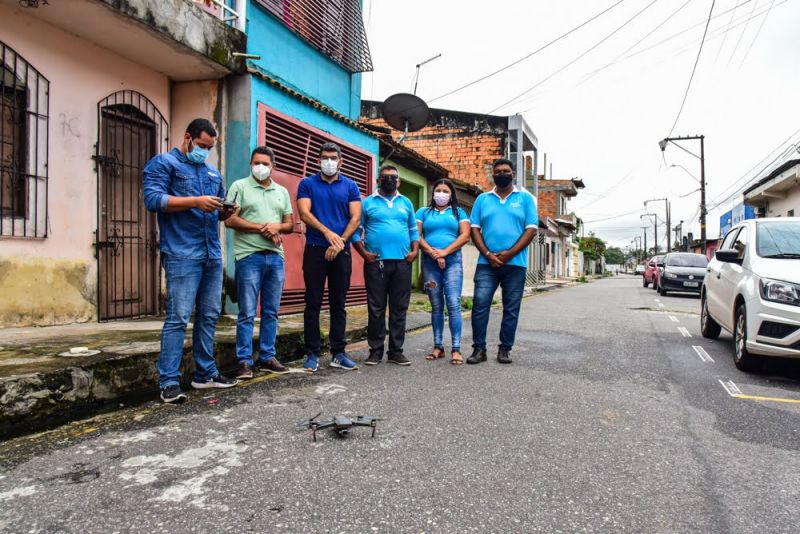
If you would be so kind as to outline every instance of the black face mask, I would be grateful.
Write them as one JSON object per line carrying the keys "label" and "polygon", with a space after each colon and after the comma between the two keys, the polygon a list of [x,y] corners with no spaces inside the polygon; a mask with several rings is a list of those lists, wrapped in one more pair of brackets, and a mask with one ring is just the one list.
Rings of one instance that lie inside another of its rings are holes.
{"label": "black face mask", "polygon": [[514,177],[510,174],[493,174],[493,179],[496,185],[501,188],[504,188],[510,185]]}
{"label": "black face mask", "polygon": [[382,193],[389,195],[394,193],[397,189],[397,178],[393,177],[389,178],[381,177],[379,181],[379,187]]}

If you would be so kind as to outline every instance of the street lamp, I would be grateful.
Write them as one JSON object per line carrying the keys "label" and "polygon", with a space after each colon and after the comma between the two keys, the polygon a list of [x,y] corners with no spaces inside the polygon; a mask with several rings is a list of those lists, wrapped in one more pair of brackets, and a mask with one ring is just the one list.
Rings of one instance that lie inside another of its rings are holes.
{"label": "street lamp", "polygon": [[[654,217],[653,225],[654,229],[654,255],[658,255],[658,249],[657,226],[657,214],[643,214],[639,216],[641,220],[642,217]],[[646,230],[645,231],[645,245],[646,243]],[[647,227],[642,227],[646,229]]]}
{"label": "street lamp", "polygon": [[701,167],[700,186],[701,197],[700,206],[701,247],[703,254],[706,254],[707,243],[706,236],[706,212],[705,189],[705,176],[704,153],[704,135],[697,135],[693,136],[666,137],[658,142],[659,147],[663,153],[669,142],[672,142],[681,148],[686,151],[687,150],[676,143],[674,141],[685,140],[700,140],[700,154],[699,158]]}
{"label": "street lamp", "polygon": [[669,252],[671,248],[671,241],[670,237],[671,235],[669,231],[670,225],[670,206],[669,202],[667,198],[656,199],[646,200],[644,203],[645,211],[649,202],[664,201],[665,203],[666,226],[667,244],[667,252]]}
{"label": "street lamp", "polygon": [[689,171],[683,166],[679,164],[670,164],[670,167],[676,168],[680,168],[681,169],[694,179],[695,181],[700,182],[700,181],[694,174]]}

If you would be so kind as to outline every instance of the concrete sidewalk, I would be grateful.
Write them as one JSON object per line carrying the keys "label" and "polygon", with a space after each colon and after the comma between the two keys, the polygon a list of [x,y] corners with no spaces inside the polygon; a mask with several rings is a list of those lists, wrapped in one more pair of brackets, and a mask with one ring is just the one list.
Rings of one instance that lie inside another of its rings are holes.
{"label": "concrete sidewalk", "polygon": [[[156,365],[160,349],[161,320],[146,319],[41,327],[0,329],[0,439],[46,429],[83,417],[116,409],[123,405],[155,399],[158,392],[158,377]],[[301,314],[280,317],[277,344],[279,359],[285,363],[297,362],[303,358],[303,320]],[[215,352],[219,368],[224,372],[235,367],[235,317],[224,316],[219,320],[215,342]],[[426,294],[414,293],[407,320],[407,330],[411,331],[430,326],[429,304]],[[348,308],[348,339],[350,343],[366,339],[367,314],[366,305]],[[185,387],[191,379],[194,367],[191,351],[191,327],[187,332],[181,369]],[[562,284],[544,284],[528,290],[530,294],[557,288]],[[328,313],[323,311],[321,320],[324,339],[327,343]],[[70,349],[86,346],[90,353],[71,354]],[[258,322],[253,336],[257,344]]]}

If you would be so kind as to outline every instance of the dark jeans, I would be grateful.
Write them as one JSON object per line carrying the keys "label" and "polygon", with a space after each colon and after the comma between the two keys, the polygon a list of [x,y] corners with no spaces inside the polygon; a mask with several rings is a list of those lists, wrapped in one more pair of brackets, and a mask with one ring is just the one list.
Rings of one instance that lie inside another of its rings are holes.
{"label": "dark jeans", "polygon": [[406,316],[410,301],[412,265],[404,260],[380,260],[364,265],[364,272],[368,303],[368,342],[370,350],[383,351],[386,334],[386,310],[388,301],[389,313],[389,355],[402,354],[405,336]]}
{"label": "dark jeans", "polygon": [[326,279],[328,284],[328,298],[330,317],[329,335],[331,354],[336,354],[344,351],[346,344],[346,297],[349,289],[352,270],[352,259],[350,250],[343,251],[331,262],[325,260],[326,247],[305,246],[303,260],[303,271],[305,287],[304,329],[306,352],[319,355],[321,348],[320,311],[322,306]]}
{"label": "dark jeans", "polygon": [[499,285],[502,289],[502,297],[503,311],[500,332],[500,347],[511,350],[513,346],[518,322],[520,307],[524,291],[526,271],[524,267],[505,265],[499,268],[494,268],[486,264],[478,264],[474,277],[474,298],[472,316],[471,320],[473,333],[473,348],[486,350],[486,333],[494,294]]}
{"label": "dark jeans", "polygon": [[236,333],[236,355],[239,362],[253,366],[253,330],[259,299],[261,306],[261,320],[259,332],[259,361],[266,362],[276,356],[276,341],[278,326],[278,312],[285,279],[285,261],[277,252],[253,253],[235,263],[236,269],[235,278],[236,282],[239,308]]}

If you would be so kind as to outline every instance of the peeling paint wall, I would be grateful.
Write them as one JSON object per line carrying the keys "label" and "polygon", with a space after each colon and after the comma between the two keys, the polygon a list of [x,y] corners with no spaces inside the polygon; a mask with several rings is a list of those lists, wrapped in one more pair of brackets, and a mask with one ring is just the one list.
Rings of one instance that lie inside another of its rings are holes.
{"label": "peeling paint wall", "polygon": [[3,297],[0,307],[0,328],[9,326],[28,325],[40,326],[72,322],[86,322],[96,317],[96,263],[82,260],[70,260],[34,259],[19,257],[0,257],[0,293]]}
{"label": "peeling paint wall", "polygon": [[97,276],[93,233],[97,227],[97,175],[92,157],[97,139],[98,102],[114,92],[129,89],[141,92],[154,103],[165,117],[169,118],[169,81],[164,75],[128,60],[13,8],[0,4],[0,39],[11,47],[50,80],[49,145],[48,237],[44,239],[0,239],[0,326],[57,324],[91,320],[96,317],[96,294]]}

